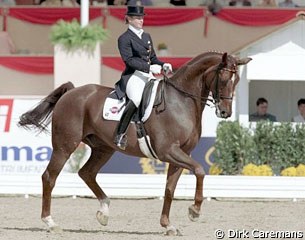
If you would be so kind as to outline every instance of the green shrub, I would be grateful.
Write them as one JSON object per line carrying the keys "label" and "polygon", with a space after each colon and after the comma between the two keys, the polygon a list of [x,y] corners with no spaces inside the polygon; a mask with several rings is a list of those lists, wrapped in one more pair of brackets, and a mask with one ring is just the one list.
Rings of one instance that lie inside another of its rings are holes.
{"label": "green shrub", "polygon": [[295,152],[294,157],[296,158],[292,159],[293,162],[291,163],[295,166],[296,166],[300,164],[304,164],[305,162],[305,124],[297,124],[295,128],[295,136],[294,147],[293,145]]}
{"label": "green shrub", "polygon": [[237,122],[222,122],[218,125],[217,132],[217,136],[215,144],[215,155],[214,160],[218,167],[222,169],[222,174],[241,174],[242,168],[249,163],[256,165],[266,165],[270,166],[276,175],[280,175],[282,170],[291,167],[295,167],[305,162],[305,124],[297,124],[287,123],[277,124],[267,121],[256,122],[256,127],[250,126],[250,128],[246,128],[242,126]]}
{"label": "green shrub", "polygon": [[276,141],[274,137],[274,127],[273,122],[267,121],[261,121],[256,123],[256,128],[252,130],[254,131],[253,139],[255,143],[255,145],[253,151],[255,151],[257,155],[257,158],[255,163],[253,164],[260,165],[265,164],[270,165],[271,162],[273,157],[273,145],[274,145]]}
{"label": "green shrub", "polygon": [[274,126],[274,143],[272,147],[273,148],[271,152],[272,156],[270,156],[271,160],[271,164],[270,165],[274,168],[275,172],[275,173],[279,174],[282,169],[294,165],[295,154],[296,152],[294,147],[295,139],[295,134],[294,129],[291,123],[282,123],[282,124]]}
{"label": "green shrub", "polygon": [[215,163],[223,170],[222,174],[237,174],[241,172],[243,166],[253,161],[256,157],[253,146],[255,144],[252,137],[251,138],[250,130],[241,126],[237,121],[233,122],[220,122],[217,129],[217,136],[215,146]]}

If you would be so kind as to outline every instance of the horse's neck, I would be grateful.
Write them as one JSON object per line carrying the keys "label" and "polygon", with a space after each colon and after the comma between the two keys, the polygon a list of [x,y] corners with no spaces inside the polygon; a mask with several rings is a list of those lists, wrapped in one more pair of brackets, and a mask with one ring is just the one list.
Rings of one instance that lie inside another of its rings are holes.
{"label": "horse's neck", "polygon": [[205,54],[201,55],[198,56],[193,59],[186,65],[180,68],[172,78],[172,79],[176,84],[178,86],[185,90],[190,90],[194,93],[200,93],[204,83],[203,82],[203,74],[207,69],[213,65],[218,61],[219,61],[218,53],[210,52]]}
{"label": "horse's neck", "polygon": [[171,79],[175,86],[180,89],[187,93],[189,93],[196,97],[193,98],[194,106],[196,110],[196,115],[201,118],[197,120],[201,123],[202,113],[205,107],[206,103],[205,101],[208,97],[210,91],[207,84],[204,81],[203,77],[203,73],[210,67],[215,64],[219,61],[219,53],[215,53],[211,52],[206,54],[203,57],[202,55],[195,58],[187,65],[178,70],[174,76]]}
{"label": "horse's neck", "polygon": [[187,92],[197,96],[200,95],[202,87],[202,81],[200,81],[200,72],[197,70],[192,66],[187,66],[183,69],[179,70],[180,72],[173,76],[171,80],[172,80],[175,85],[177,87],[185,92]]}
{"label": "horse's neck", "polygon": [[[174,78],[170,79],[174,85],[176,89],[173,89],[173,91],[170,91],[172,96],[167,96],[173,99],[177,99],[177,101],[180,101],[175,103],[180,105],[187,115],[192,116],[196,119],[194,123],[196,128],[200,128],[201,124],[202,114],[205,105],[203,101],[204,97],[208,97],[208,92],[206,93],[202,85],[201,76],[197,76],[195,79],[193,76],[184,76],[182,77]],[[175,97],[179,96],[178,98]],[[185,79],[182,78],[185,77]]]}
{"label": "horse's neck", "polygon": [[[204,81],[203,76],[204,71],[210,66],[199,63],[195,63],[197,64],[188,65],[178,71],[171,79],[175,85],[176,86],[180,89],[195,96],[199,103],[201,104],[205,98],[207,98],[209,93],[209,89],[207,89],[207,86]],[[202,110],[202,112],[205,105],[204,103],[201,110]]]}

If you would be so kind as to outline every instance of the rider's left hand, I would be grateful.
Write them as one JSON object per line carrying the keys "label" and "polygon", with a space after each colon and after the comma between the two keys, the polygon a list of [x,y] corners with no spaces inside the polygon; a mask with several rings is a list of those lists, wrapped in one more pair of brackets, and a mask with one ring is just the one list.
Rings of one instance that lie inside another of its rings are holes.
{"label": "rider's left hand", "polygon": [[172,72],[172,65],[169,63],[164,63],[163,68],[164,71],[167,72]]}

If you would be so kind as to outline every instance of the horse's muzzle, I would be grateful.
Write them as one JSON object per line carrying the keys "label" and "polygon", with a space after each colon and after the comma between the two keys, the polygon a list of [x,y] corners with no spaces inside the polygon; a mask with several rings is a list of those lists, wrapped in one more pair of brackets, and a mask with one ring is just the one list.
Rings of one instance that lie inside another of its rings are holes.
{"label": "horse's muzzle", "polygon": [[225,119],[231,116],[231,114],[230,114],[225,111],[221,111],[220,116],[222,117],[220,118],[225,118]]}
{"label": "horse's muzzle", "polygon": [[220,118],[224,118],[225,119],[231,116],[232,112],[231,114],[231,111],[227,111],[223,109],[219,109],[219,105],[217,108],[216,106],[216,116]]}

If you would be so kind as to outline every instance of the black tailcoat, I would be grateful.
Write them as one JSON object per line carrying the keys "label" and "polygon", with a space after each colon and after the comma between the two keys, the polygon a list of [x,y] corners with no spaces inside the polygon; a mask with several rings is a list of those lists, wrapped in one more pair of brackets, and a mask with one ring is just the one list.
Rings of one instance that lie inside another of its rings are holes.
{"label": "black tailcoat", "polygon": [[116,90],[117,94],[120,99],[125,96],[125,94],[127,83],[132,74],[137,70],[147,73],[149,73],[150,65],[157,64],[163,66],[164,63],[158,59],[155,53],[151,37],[148,33],[143,32],[141,40],[135,33],[129,29],[121,35],[118,40],[118,47],[122,58],[125,64],[125,69],[122,74],[120,79],[115,85]]}

